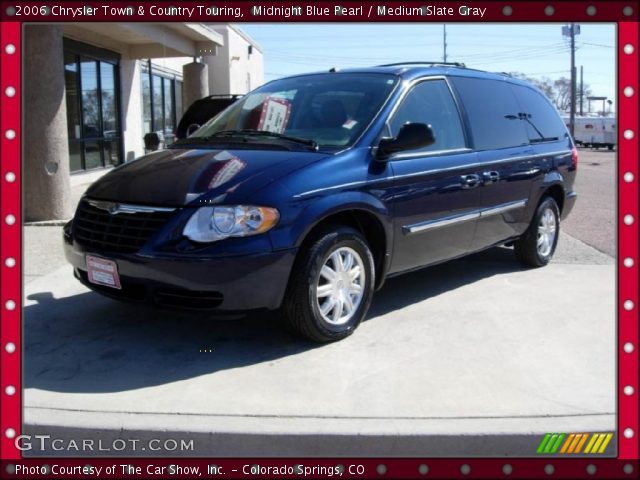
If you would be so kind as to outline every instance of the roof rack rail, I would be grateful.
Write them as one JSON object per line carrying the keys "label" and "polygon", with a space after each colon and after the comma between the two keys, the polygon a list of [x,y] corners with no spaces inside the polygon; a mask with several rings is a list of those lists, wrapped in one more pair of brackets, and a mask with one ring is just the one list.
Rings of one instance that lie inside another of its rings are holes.
{"label": "roof rack rail", "polygon": [[465,64],[460,62],[453,62],[431,61],[411,61],[407,62],[400,62],[388,64],[380,65],[376,65],[379,67],[388,67],[408,65],[440,65],[453,66],[457,67],[466,68]]}

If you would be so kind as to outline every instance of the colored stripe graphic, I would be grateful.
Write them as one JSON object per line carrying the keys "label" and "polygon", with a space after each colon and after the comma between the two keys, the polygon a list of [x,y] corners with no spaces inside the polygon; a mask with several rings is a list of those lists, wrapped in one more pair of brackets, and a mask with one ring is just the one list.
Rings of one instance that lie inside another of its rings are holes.
{"label": "colored stripe graphic", "polygon": [[582,439],[583,438],[583,434],[576,434],[576,435],[568,451],[569,454],[577,453],[576,448],[579,443]]}
{"label": "colored stripe graphic", "polygon": [[562,442],[566,435],[563,433],[561,434],[559,434],[557,439],[555,443],[551,449],[551,452],[549,453],[555,454],[559,448]]}
{"label": "colored stripe graphic", "polygon": [[607,446],[611,440],[613,436],[612,432],[608,434],[606,434],[606,437],[597,453],[601,454],[604,453],[605,450]]}
{"label": "colored stripe graphic", "polygon": [[[573,433],[569,434],[561,433],[549,433],[544,436],[537,449],[537,454],[578,454],[582,453],[587,454],[603,454],[613,437],[613,433]],[[586,443],[586,448],[582,449]]]}
{"label": "colored stripe graphic", "polygon": [[585,453],[591,453],[592,446],[593,446],[597,439],[597,434],[593,434],[587,445],[585,449]]}
{"label": "colored stripe graphic", "polygon": [[572,442],[576,436],[576,434],[570,434],[567,439],[563,445],[561,450],[560,453],[566,453],[569,446]]}
{"label": "colored stripe graphic", "polygon": [[582,437],[580,441],[576,447],[576,452],[574,453],[580,453],[581,450],[586,441],[589,436],[588,434],[582,434]]}
{"label": "colored stripe graphic", "polygon": [[539,454],[543,453],[546,445],[551,437],[553,435],[549,433],[547,434],[546,434],[538,447],[537,452]]}

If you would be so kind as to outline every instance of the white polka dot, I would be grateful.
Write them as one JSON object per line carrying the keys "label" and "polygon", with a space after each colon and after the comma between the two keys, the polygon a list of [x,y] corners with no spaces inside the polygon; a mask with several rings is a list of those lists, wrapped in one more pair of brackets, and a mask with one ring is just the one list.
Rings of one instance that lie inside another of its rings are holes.
{"label": "white polka dot", "polygon": [[632,428],[626,428],[623,432],[624,437],[628,439],[632,438],[634,436],[634,432]]}
{"label": "white polka dot", "polygon": [[15,394],[16,390],[14,386],[12,385],[8,385],[5,389],[5,391],[6,395],[11,396]]}
{"label": "white polka dot", "polygon": [[14,97],[16,92],[14,87],[10,86],[8,86],[5,90],[5,94],[9,97]]}
{"label": "white polka dot", "polygon": [[5,175],[5,180],[10,183],[14,182],[16,178],[16,177],[15,173],[11,172],[7,172]]}
{"label": "white polka dot", "polygon": [[11,300],[7,300],[5,303],[5,307],[6,309],[11,311],[15,309],[16,306],[15,301]]}
{"label": "white polka dot", "polygon": [[8,225],[12,225],[14,224],[16,220],[14,215],[10,214],[6,216],[5,221]]}
{"label": "white polka dot", "polygon": [[7,44],[5,47],[5,52],[10,55],[14,54],[16,50],[15,46],[12,44]]}
{"label": "white polka dot", "polygon": [[623,306],[625,310],[630,311],[634,308],[634,302],[630,300],[626,300],[623,305]]}
{"label": "white polka dot", "polygon": [[631,172],[626,172],[623,177],[625,182],[630,183],[634,180],[634,174]]}
{"label": "white polka dot", "polygon": [[597,10],[595,6],[589,6],[588,8],[587,6],[586,13],[590,16],[594,16],[597,12]]}
{"label": "white polka dot", "polygon": [[629,55],[633,53],[634,52],[634,48],[633,45],[629,44],[626,44],[623,48],[624,53]]}
{"label": "white polka dot", "polygon": [[11,439],[15,437],[16,433],[16,431],[12,428],[7,428],[5,431],[5,435],[6,437]]}
{"label": "white polka dot", "polygon": [[632,343],[628,342],[626,343],[625,343],[623,348],[626,353],[632,353],[634,350],[634,346]]}
{"label": "white polka dot", "polygon": [[628,86],[624,88],[623,93],[626,97],[630,97],[633,96],[634,92],[634,89],[630,86]]}
{"label": "white polka dot", "polygon": [[626,386],[625,386],[623,390],[625,395],[630,396],[634,394],[634,387],[630,385]]}
{"label": "white polka dot", "polygon": [[630,226],[631,225],[634,223],[634,218],[632,215],[628,214],[624,216],[623,221],[625,224],[626,225]]}
{"label": "white polka dot", "polygon": [[545,473],[548,475],[552,475],[555,471],[555,469],[553,465],[549,464],[547,464],[544,468]]}
{"label": "white polka dot", "polygon": [[10,129],[5,132],[5,137],[9,140],[11,140],[15,138],[16,136],[16,132],[12,129]]}
{"label": "white polka dot", "polygon": [[628,257],[624,259],[623,263],[625,267],[630,268],[634,266],[634,260],[630,257]]}
{"label": "white polka dot", "polygon": [[553,6],[549,5],[550,6],[545,7],[544,11],[545,15],[550,16],[554,15],[555,11],[555,9]]}
{"label": "white polka dot", "polygon": [[16,263],[15,259],[12,257],[10,257],[5,260],[5,265],[10,268],[14,267]]}
{"label": "white polka dot", "polygon": [[625,139],[630,140],[634,138],[634,133],[632,130],[628,129],[624,131],[623,135]]}
{"label": "white polka dot", "polygon": [[16,348],[15,344],[11,342],[10,342],[6,344],[5,347],[6,352],[11,354],[11,353],[15,352]]}

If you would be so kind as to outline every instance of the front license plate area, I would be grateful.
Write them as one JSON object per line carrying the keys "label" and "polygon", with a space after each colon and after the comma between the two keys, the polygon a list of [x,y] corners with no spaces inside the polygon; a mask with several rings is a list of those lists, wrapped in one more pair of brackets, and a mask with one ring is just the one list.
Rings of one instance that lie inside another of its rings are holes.
{"label": "front license plate area", "polygon": [[88,281],[93,284],[105,286],[117,289],[121,289],[121,285],[116,262],[114,261],[90,255],[86,255],[86,262],[88,278]]}

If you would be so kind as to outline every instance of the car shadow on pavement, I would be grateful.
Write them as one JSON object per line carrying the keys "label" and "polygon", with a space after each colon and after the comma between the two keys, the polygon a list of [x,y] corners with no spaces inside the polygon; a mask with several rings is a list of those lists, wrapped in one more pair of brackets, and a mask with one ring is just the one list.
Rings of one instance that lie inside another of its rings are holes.
{"label": "car shadow on pavement", "polygon": [[[232,318],[209,318],[203,314],[168,311],[117,302],[92,292],[56,299],[50,291],[30,294],[27,299],[37,303],[26,306],[23,311],[24,387],[51,391],[81,393],[117,392],[165,384],[221,371],[274,360],[323,346],[301,340],[287,332],[276,313],[255,314]],[[497,248],[483,253],[391,279],[375,296],[368,319],[423,301],[447,291],[466,286],[484,278],[520,270],[511,249]]]}

